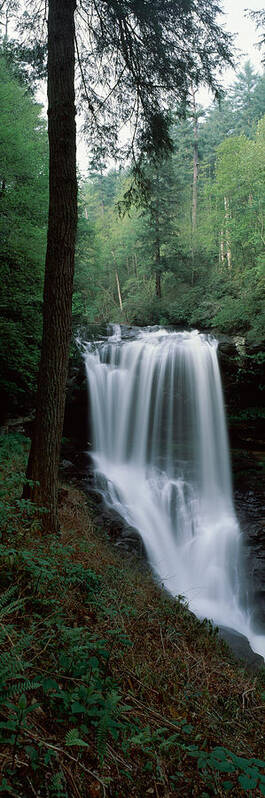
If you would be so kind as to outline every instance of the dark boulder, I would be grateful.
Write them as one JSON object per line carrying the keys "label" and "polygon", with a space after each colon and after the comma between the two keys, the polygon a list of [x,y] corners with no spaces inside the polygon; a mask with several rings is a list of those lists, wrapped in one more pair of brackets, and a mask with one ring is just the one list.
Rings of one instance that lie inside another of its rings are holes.
{"label": "dark boulder", "polygon": [[219,635],[230,647],[236,659],[243,661],[253,671],[259,671],[264,665],[264,660],[262,656],[254,652],[251,648],[247,638],[243,635],[230,628],[220,626],[222,627],[218,627],[219,631]]}

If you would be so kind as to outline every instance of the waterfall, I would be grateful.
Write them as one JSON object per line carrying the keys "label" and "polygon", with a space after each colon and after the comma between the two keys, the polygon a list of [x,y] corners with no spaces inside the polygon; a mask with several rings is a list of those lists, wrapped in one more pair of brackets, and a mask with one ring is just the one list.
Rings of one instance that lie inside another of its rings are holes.
{"label": "waterfall", "polygon": [[159,582],[172,594],[185,596],[191,609],[200,617],[211,618],[215,623],[230,627],[247,636],[253,649],[265,657],[265,639],[252,630],[250,609],[246,607],[240,576],[241,535],[233,504],[228,444],[221,382],[217,356],[217,342],[212,336],[191,332],[169,332],[163,329],[137,330],[133,339],[122,340],[120,325],[113,325],[112,335],[106,340],[84,344],[84,352],[88,382],[93,438],[93,459],[97,482],[107,504],[120,513],[126,523],[139,531],[150,563]]}

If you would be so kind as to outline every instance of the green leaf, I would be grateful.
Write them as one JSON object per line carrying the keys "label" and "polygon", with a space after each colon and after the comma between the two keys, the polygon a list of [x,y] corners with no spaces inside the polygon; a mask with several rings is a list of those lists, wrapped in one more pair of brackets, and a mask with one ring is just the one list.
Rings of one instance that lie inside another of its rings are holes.
{"label": "green leaf", "polygon": [[79,733],[78,729],[74,728],[74,729],[68,731],[65,738],[65,742],[67,746],[75,746],[88,747],[88,743],[87,743],[79,737]]}
{"label": "green leaf", "polygon": [[52,678],[48,678],[43,680],[42,685],[44,692],[46,693],[50,690],[59,690],[59,687],[58,682],[57,682]]}
{"label": "green leaf", "polygon": [[254,789],[257,786],[258,782],[257,776],[252,778],[250,776],[241,774],[238,779],[238,780],[240,784],[243,789],[248,790]]}
{"label": "green leaf", "polygon": [[191,734],[193,730],[193,726],[191,724],[187,724],[183,726],[182,727],[182,731],[187,734]]}
{"label": "green leaf", "polygon": [[71,712],[74,714],[82,714],[86,712],[86,707],[78,702],[73,702],[71,706]]}
{"label": "green leaf", "polygon": [[13,790],[8,784],[7,780],[4,777],[0,785],[0,791],[3,792],[3,791],[6,792],[13,794]]}
{"label": "green leaf", "polygon": [[236,769],[234,765],[230,762],[229,761],[225,762],[225,761],[221,762],[217,760],[212,759],[211,758],[210,763],[213,768],[219,772],[227,773],[230,774],[234,773]]}

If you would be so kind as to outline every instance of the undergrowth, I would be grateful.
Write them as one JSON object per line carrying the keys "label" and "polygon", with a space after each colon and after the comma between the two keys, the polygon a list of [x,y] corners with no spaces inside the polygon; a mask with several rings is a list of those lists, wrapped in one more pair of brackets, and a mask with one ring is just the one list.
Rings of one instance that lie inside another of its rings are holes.
{"label": "undergrowth", "polygon": [[211,624],[198,621],[189,611],[183,599],[171,600],[155,585],[147,569],[113,548],[95,529],[87,500],[72,486],[61,491],[61,539],[43,539],[40,530],[40,514],[36,518],[34,508],[21,503],[20,495],[28,443],[22,436],[5,436],[0,439],[1,515],[2,522],[0,588],[0,794],[20,798],[93,798],[104,795],[119,798],[153,795],[157,798],[176,796],[218,796],[265,795],[264,725],[265,679],[262,671],[256,680],[243,669],[235,665],[224,644],[219,641]]}

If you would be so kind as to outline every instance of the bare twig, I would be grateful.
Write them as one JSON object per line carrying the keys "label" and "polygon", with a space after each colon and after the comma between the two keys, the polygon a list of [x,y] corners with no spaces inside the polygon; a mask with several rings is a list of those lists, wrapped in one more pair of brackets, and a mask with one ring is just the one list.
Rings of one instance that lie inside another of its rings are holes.
{"label": "bare twig", "polygon": [[76,758],[72,756],[66,751],[58,746],[52,745],[54,744],[49,743],[42,739],[37,735],[31,733],[28,729],[24,729],[23,733],[29,736],[45,747],[56,751],[66,757],[72,761],[76,764],[85,772],[94,778],[100,783],[103,789],[103,794],[104,798],[106,798],[106,791],[104,782],[97,775],[97,774],[85,766]]}
{"label": "bare twig", "polygon": [[255,679],[252,687],[249,688],[243,691],[245,692],[242,693],[242,697],[243,711],[244,711],[247,704],[251,697],[253,698],[253,695],[255,691],[257,678]]}
{"label": "bare twig", "polygon": [[[0,621],[0,625],[3,630],[5,633],[13,649],[14,649],[15,645],[5,626]],[[17,660],[22,667],[23,665],[22,661],[20,658],[16,652],[17,651],[13,651],[14,654]]]}
{"label": "bare twig", "polygon": [[79,67],[83,86],[85,94],[89,109],[91,112],[96,122],[96,119],[94,109],[92,105],[91,100],[88,94],[87,89],[86,83],[85,79],[81,60],[79,50],[77,39],[75,34],[74,40],[75,38],[75,44],[78,62]]}
{"label": "bare twig", "polygon": [[164,643],[162,631],[161,626],[159,626],[160,631],[160,635],[162,647],[164,656],[166,656],[166,653]]}
{"label": "bare twig", "polygon": [[153,692],[157,695],[159,695],[159,692],[153,688],[148,685],[145,684],[137,677],[135,675],[132,671],[126,668],[125,670],[123,667],[123,673],[126,674],[126,673],[130,675],[133,679],[145,689],[147,689]]}
{"label": "bare twig", "polygon": [[175,723],[172,722],[166,718],[158,712],[147,706],[142,702],[137,699],[133,696],[129,695],[128,698],[130,701],[134,701],[134,703],[145,710],[150,715],[163,721],[168,727],[172,728],[176,731],[177,731],[177,727]]}
{"label": "bare twig", "polygon": [[124,759],[115,751],[112,748],[108,743],[107,747],[107,751],[109,755],[113,760],[118,762],[124,766],[129,770],[132,771],[133,769],[132,765],[131,765]]}
{"label": "bare twig", "polygon": [[36,798],[37,798],[37,793],[35,790],[35,789],[30,779],[29,778],[28,776],[27,779],[27,780],[31,788],[33,795],[36,796]]}

